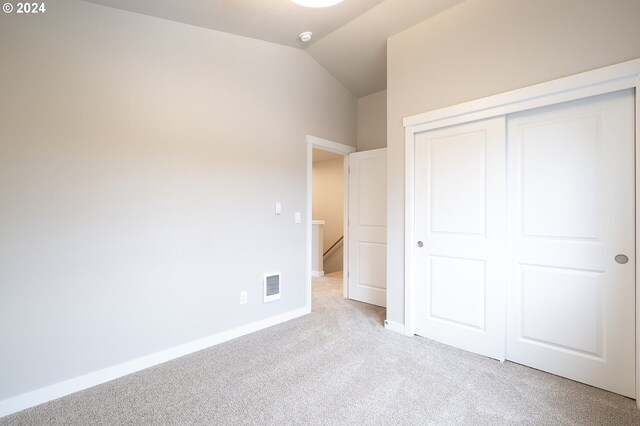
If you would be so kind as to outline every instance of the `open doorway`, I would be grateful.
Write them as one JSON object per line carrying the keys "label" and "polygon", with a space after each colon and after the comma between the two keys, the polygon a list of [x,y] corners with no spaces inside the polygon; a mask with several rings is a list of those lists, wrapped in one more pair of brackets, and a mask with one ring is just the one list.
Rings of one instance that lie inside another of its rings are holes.
{"label": "open doorway", "polygon": [[313,148],[312,157],[312,276],[317,277],[327,275],[337,276],[342,274],[344,261],[344,159],[342,155],[337,154],[317,148]]}
{"label": "open doorway", "polygon": [[307,284],[308,308],[311,309],[312,291],[312,278],[328,274],[342,276],[343,297],[348,297],[347,279],[348,275],[348,226],[347,222],[348,208],[348,154],[354,152],[356,148],[311,136],[307,136]]}

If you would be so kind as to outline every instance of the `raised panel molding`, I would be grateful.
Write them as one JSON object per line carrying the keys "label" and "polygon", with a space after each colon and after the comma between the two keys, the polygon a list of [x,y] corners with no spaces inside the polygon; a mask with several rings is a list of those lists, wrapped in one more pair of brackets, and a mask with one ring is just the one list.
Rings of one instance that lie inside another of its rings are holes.
{"label": "raised panel molding", "polygon": [[435,138],[430,141],[430,189],[432,193],[431,221],[430,232],[434,234],[453,234],[472,235],[483,237],[486,231],[486,132],[482,130],[448,137]]}
{"label": "raised panel molding", "polygon": [[[358,194],[358,205],[359,225],[364,226],[374,226],[386,228],[386,203],[381,204],[379,197],[370,197],[368,193],[363,191]],[[380,189],[381,192],[386,192],[386,158],[374,158],[370,159],[361,160],[359,174],[356,178],[361,182],[367,182],[367,184]]]}
{"label": "raised panel molding", "polygon": [[[535,265],[520,265],[520,280],[521,338],[560,350],[570,351],[602,358],[603,303],[601,285],[602,272]],[[576,299],[581,301],[580,307],[575,303]],[[596,316],[591,314],[597,312]]]}
{"label": "raised panel molding", "polygon": [[[368,242],[357,242],[359,269],[358,281],[357,285],[386,291],[386,244],[382,243]],[[369,264],[369,268],[364,267]]]}
{"label": "raised panel molding", "polygon": [[[600,160],[600,116],[589,115],[554,120],[529,123],[519,128],[515,135],[521,154],[519,168],[521,172],[522,192],[520,196],[522,213],[521,236],[528,237],[596,240],[600,238],[601,230],[598,224],[601,222],[602,178],[598,172]],[[577,209],[589,213],[576,218],[572,213]]]}
{"label": "raised panel molding", "polygon": [[430,300],[430,314],[434,318],[481,331],[485,330],[485,314],[486,268],[485,261],[480,260],[438,256],[429,256],[431,277]]}

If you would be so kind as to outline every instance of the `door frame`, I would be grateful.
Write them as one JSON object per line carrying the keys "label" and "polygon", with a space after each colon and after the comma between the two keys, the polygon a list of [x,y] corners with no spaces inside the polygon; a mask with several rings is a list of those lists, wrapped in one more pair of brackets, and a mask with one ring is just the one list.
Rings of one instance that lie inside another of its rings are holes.
{"label": "door frame", "polygon": [[316,148],[343,156],[343,170],[344,174],[343,183],[344,187],[343,214],[343,294],[345,298],[348,298],[348,272],[349,268],[348,261],[348,214],[349,180],[348,171],[349,161],[348,154],[357,151],[355,147],[342,144],[307,134],[306,139],[307,148],[306,175],[306,271],[307,309],[311,312],[312,296],[312,206],[313,152],[313,148]]}
{"label": "door frame", "polygon": [[[415,135],[420,132],[533,109],[627,89],[635,89],[635,172],[636,248],[640,248],[640,158],[640,135],[638,124],[640,120],[640,58],[630,61],[605,67],[468,102],[404,118],[405,139],[405,255],[404,334],[414,336],[414,309],[413,290],[416,280],[414,274],[414,243],[415,238],[414,217],[415,200],[414,191]],[[635,356],[636,394],[640,389],[640,282],[640,250],[636,250],[635,290],[636,298],[636,351]],[[635,401],[640,409],[640,397]]]}

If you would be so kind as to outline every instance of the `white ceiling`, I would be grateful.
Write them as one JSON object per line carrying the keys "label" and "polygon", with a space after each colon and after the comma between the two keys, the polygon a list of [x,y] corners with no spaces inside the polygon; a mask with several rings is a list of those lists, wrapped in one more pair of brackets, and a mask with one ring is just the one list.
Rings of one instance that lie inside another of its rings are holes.
{"label": "white ceiling", "polygon": [[359,98],[386,89],[387,78],[386,49],[386,39],[435,15],[462,2],[464,0],[386,0],[313,44],[305,50]]}
{"label": "white ceiling", "polygon": [[85,0],[95,3],[198,26],[268,41],[293,47],[303,48],[304,44],[297,37],[303,31],[313,31],[313,40],[317,40],[335,30],[384,0],[347,0],[340,4],[327,8],[309,8],[298,5],[288,0]]}
{"label": "white ceiling", "polygon": [[[288,0],[84,0],[89,2],[194,25],[304,49],[358,97],[366,96],[386,88],[386,38],[418,23],[464,0],[345,0],[338,5],[327,8],[306,8],[295,4]],[[304,31],[310,31],[314,34],[311,43],[303,44],[297,36]]]}

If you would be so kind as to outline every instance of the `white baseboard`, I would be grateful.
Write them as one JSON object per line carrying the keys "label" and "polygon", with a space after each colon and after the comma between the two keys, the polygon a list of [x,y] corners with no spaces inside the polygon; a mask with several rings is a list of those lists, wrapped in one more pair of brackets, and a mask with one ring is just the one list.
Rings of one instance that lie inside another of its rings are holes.
{"label": "white baseboard", "polygon": [[312,271],[311,275],[314,277],[320,277],[324,276],[324,271]]}
{"label": "white baseboard", "polygon": [[135,359],[41,388],[13,397],[0,401],[0,418],[17,412],[112,380],[180,357],[284,322],[310,313],[310,307],[304,307],[216,334],[195,341],[171,348]]}
{"label": "white baseboard", "polygon": [[405,334],[405,329],[404,324],[399,323],[386,320],[384,322],[384,327],[389,330],[403,334]]}

